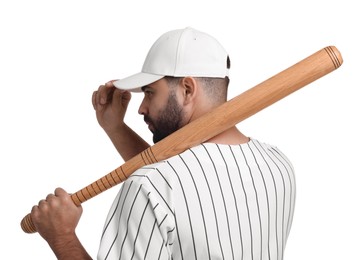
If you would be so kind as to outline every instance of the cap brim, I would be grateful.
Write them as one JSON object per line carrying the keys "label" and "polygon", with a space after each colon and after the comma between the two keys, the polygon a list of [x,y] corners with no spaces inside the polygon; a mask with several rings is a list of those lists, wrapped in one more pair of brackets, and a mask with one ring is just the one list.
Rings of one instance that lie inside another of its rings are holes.
{"label": "cap brim", "polygon": [[139,73],[138,73],[123,79],[117,80],[113,82],[114,86],[118,88],[123,90],[127,90],[133,92],[142,92],[141,87],[148,85],[164,77],[163,75],[150,74],[141,72]]}

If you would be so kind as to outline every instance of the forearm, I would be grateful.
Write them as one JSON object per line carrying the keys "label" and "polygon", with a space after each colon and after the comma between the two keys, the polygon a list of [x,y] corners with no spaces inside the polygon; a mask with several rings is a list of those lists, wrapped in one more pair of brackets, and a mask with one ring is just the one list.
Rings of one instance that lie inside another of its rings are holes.
{"label": "forearm", "polygon": [[124,124],[121,130],[111,133],[107,133],[113,144],[125,162],[126,161],[130,159],[146,149],[150,146],[146,141],[141,138],[141,137],[125,124]]}
{"label": "forearm", "polygon": [[48,241],[49,246],[50,246],[58,260],[75,260],[73,259],[82,260],[92,260],[92,259],[83,246],[75,234],[73,236],[65,238],[57,238],[57,241],[50,242]]}

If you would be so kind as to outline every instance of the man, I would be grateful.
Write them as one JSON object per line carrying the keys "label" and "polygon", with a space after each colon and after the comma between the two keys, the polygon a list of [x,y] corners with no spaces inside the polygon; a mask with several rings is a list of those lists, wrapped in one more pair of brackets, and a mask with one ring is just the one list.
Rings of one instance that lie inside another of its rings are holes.
{"label": "man", "polygon": [[[234,126],[209,140],[180,154],[158,163],[143,167],[135,172],[123,183],[107,217],[100,243],[98,259],[271,259],[282,259],[293,216],[295,195],[295,181],[292,165],[284,154],[275,147],[245,136]],[[121,80],[110,81],[94,92],[92,100],[99,124],[103,127],[124,160],[128,160],[149,146],[146,142],[124,123],[124,116],[131,96],[129,91],[145,93],[139,110],[153,135],[153,141],[157,142],[221,104],[227,101],[228,73],[230,62],[227,53],[217,40],[205,33],[189,28],[166,32],[154,43],[145,60],[142,72]],[[38,232],[48,242],[58,259],[91,259],[76,236],[75,230],[83,209],[73,204],[68,194],[59,187],[37,206],[33,207],[31,215]]]}

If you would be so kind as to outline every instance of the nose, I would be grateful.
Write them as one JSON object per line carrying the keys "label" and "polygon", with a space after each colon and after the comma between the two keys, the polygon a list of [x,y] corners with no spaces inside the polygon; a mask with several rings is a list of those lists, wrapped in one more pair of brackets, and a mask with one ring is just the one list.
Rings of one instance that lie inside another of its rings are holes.
{"label": "nose", "polygon": [[138,112],[140,115],[146,115],[148,112],[148,108],[147,103],[144,97],[142,101],[142,102],[139,107]]}

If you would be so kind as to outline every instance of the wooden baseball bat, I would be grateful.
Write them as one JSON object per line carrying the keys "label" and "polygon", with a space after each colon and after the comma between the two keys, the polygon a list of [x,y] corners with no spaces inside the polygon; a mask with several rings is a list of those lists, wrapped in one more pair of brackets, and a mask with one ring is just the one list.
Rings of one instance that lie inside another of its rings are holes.
{"label": "wooden baseball bat", "polygon": [[[208,140],[283,98],[304,86],[335,70],[342,65],[343,61],[341,54],[335,46],[328,46],[318,51],[290,67],[230,100],[208,113],[178,130],[161,141],[155,144],[126,162],[116,169],[82,189],[71,195],[73,202],[78,206],[82,203],[108,189],[124,181],[135,171],[143,166],[157,162],[178,154],[192,147]],[[30,213],[21,220],[21,226],[24,232],[29,233],[35,233],[36,229],[32,221]]]}

